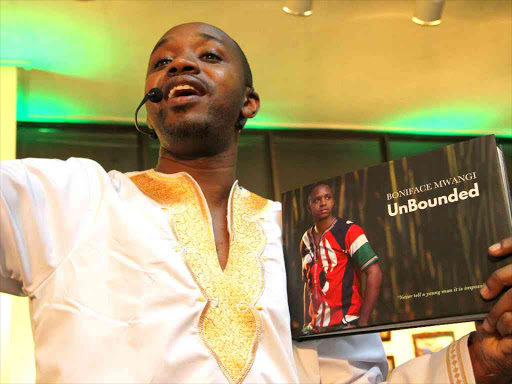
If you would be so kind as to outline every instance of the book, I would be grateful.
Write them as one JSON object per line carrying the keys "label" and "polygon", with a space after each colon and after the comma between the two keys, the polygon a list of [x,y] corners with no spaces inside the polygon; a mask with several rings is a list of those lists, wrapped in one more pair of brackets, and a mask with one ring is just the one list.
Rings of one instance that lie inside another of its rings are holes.
{"label": "book", "polygon": [[[493,271],[512,262],[511,258],[493,258],[488,255],[488,247],[505,237],[512,236],[512,224],[510,191],[503,157],[494,136],[490,135],[451,145],[433,151],[388,162],[308,185],[282,194],[283,214],[283,243],[292,331],[292,337],[297,340],[477,320],[484,319],[494,301],[488,302],[480,297],[479,290]],[[375,305],[368,316],[368,303],[363,317],[362,310],[375,287],[380,267],[381,285]],[[315,226],[313,214],[319,224]],[[330,192],[332,203],[327,201]]]}

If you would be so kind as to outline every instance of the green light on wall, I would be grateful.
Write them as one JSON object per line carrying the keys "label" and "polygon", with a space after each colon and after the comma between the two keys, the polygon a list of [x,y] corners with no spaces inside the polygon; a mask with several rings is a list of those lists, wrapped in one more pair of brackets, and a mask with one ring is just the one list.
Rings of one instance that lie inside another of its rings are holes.
{"label": "green light on wall", "polygon": [[56,94],[49,91],[39,90],[31,91],[30,99],[31,98],[29,107],[23,106],[23,101],[18,104],[17,113],[18,120],[27,121],[51,121],[55,122],[64,121],[69,121],[71,116],[79,116],[83,115],[87,112],[80,103],[79,100],[61,95]]}
{"label": "green light on wall", "polygon": [[383,127],[389,127],[391,131],[410,134],[433,135],[474,135],[494,133],[502,137],[512,137],[512,130],[505,128],[502,114],[495,108],[491,107],[468,105],[457,105],[453,106],[446,106],[414,111],[400,116],[396,116],[377,124]]}
{"label": "green light on wall", "polygon": [[[105,37],[107,32],[99,21],[91,28],[92,7],[81,7],[80,1],[73,7],[68,7],[65,1],[54,1],[50,2],[40,1],[29,2],[25,1],[0,1],[1,6],[0,19],[0,59],[21,60],[29,61],[35,69],[77,76],[84,76],[101,72],[105,65],[111,61],[110,52]],[[28,13],[26,7],[32,7]]]}
{"label": "green light on wall", "polygon": [[278,117],[278,116],[265,112],[260,111],[255,118],[248,120],[246,124],[245,128],[249,129],[260,130],[271,130],[276,128],[272,126],[283,120]]}
{"label": "green light on wall", "polygon": [[54,134],[59,133],[59,130],[54,128],[38,128],[37,131],[38,134],[43,134],[41,135],[50,134]]}

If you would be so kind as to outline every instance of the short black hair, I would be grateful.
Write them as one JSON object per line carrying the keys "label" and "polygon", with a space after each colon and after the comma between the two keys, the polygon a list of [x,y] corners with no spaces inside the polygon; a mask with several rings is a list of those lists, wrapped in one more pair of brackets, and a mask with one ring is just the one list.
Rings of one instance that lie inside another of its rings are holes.
{"label": "short black hair", "polygon": [[251,88],[252,90],[253,86],[253,80],[251,68],[246,56],[239,44],[233,39],[230,37],[238,51],[240,58],[241,59],[244,72],[244,81],[246,86]]}
{"label": "short black hair", "polygon": [[308,196],[308,201],[307,199],[308,205],[309,205],[311,201],[311,195],[315,189],[319,186],[324,185],[328,187],[331,191],[331,193],[333,188],[328,184],[330,183],[321,181],[314,184],[313,185],[310,190]]}
{"label": "short black hair", "polygon": [[[175,28],[180,27],[184,25],[191,24],[199,24],[206,25],[215,29],[225,35],[228,39],[232,41],[242,62],[242,68],[244,72],[244,85],[250,88],[254,92],[253,85],[253,78],[251,69],[249,63],[245,54],[240,46],[234,39],[221,29],[213,25],[207,23],[199,22],[193,22],[187,23],[177,25],[168,30],[162,37],[161,39],[165,37],[167,33],[168,33]],[[159,44],[158,42],[152,52],[152,54]]]}
{"label": "short black hair", "polygon": [[[244,73],[244,85],[250,88],[252,93],[254,92],[252,72],[249,63],[245,54],[240,46],[234,39],[227,35],[231,40],[233,42],[241,60]],[[247,120],[240,114],[236,124],[237,129],[242,130]]]}

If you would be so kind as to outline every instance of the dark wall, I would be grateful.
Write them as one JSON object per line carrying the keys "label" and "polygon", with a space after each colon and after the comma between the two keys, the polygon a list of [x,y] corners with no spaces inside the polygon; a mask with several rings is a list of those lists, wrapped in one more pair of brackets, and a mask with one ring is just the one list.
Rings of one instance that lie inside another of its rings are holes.
{"label": "dark wall", "polygon": [[17,134],[17,158],[25,158],[29,157],[40,158],[53,158],[65,160],[71,157],[79,157],[92,159],[98,162],[107,170],[115,169],[125,172],[138,170],[141,164],[138,154],[138,135],[136,131],[126,127],[110,127],[103,129],[96,127],[87,127],[79,125],[55,125],[41,126],[25,125],[18,123]]}
{"label": "dark wall", "polygon": [[[323,179],[329,178],[378,163],[424,152],[446,145],[468,139],[469,137],[394,135],[317,130],[244,130],[241,135],[238,154],[237,177],[241,185],[254,192],[271,199],[279,198],[280,193]],[[116,169],[124,172],[147,169],[155,167],[158,157],[159,142],[137,132],[133,127],[120,125],[39,123],[18,122],[17,141],[17,158],[38,157],[65,159],[72,157],[83,157],[95,160],[107,170]],[[508,170],[509,181],[512,177],[512,139],[500,139],[504,152]]]}

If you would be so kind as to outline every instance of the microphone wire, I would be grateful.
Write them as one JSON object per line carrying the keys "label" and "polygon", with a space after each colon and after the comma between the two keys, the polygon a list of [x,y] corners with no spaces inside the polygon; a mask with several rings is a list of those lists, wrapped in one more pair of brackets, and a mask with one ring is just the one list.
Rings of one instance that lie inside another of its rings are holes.
{"label": "microphone wire", "polygon": [[140,109],[148,100],[154,103],[160,102],[163,98],[163,91],[159,88],[152,88],[144,97],[139,105],[135,111],[135,126],[138,131],[144,134],[148,135],[154,139],[158,139],[158,138],[154,130],[148,130],[150,131],[143,130],[139,127],[138,122],[137,116]]}

